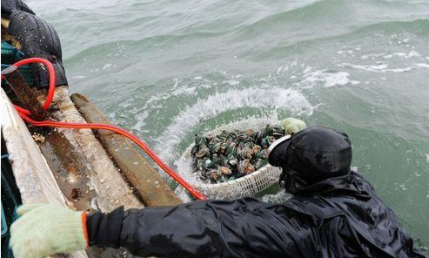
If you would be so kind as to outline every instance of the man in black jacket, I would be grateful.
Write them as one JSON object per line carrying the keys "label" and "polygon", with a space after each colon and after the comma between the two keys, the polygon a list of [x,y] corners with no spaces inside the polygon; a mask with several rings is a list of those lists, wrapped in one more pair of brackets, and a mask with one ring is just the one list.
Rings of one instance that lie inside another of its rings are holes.
{"label": "man in black jacket", "polygon": [[270,147],[269,161],[271,165],[282,167],[283,172],[278,183],[294,196],[283,203],[271,204],[265,203],[253,198],[245,198],[233,201],[197,201],[173,207],[158,207],[124,211],[121,207],[108,214],[77,212],[53,205],[45,204],[24,206],[18,211],[23,216],[12,226],[12,247],[17,257],[41,257],[57,252],[69,252],[75,250],[84,249],[87,245],[103,247],[124,247],[134,254],[140,256],[185,257],[425,257],[413,248],[413,241],[409,234],[401,227],[396,216],[377,196],[372,186],[359,174],[351,170],[352,149],[350,140],[346,134],[322,127],[311,127],[293,135],[281,138]]}

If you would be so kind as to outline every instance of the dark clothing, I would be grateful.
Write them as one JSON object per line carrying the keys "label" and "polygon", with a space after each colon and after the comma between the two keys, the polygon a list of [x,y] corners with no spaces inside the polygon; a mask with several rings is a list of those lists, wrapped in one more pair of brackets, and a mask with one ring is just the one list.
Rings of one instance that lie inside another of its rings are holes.
{"label": "dark clothing", "polygon": [[1,10],[2,18],[9,18],[11,13],[13,12],[22,11],[33,14],[35,15],[35,14],[25,3],[20,0],[2,0],[1,3]]}
{"label": "dark clothing", "polygon": [[[24,3],[20,0],[3,0],[1,4],[2,10],[2,17],[10,19],[9,27],[7,29],[7,33],[15,38],[20,43],[22,48],[21,51],[25,54],[25,58],[38,57],[46,59],[51,62],[54,67],[56,78],[56,85],[59,86],[68,84],[62,61],[62,50],[60,40],[58,35],[54,28],[47,22],[35,15],[35,13]],[[49,78],[47,70],[45,67],[37,64],[30,64],[35,84],[39,88],[47,88],[49,84]]]}
{"label": "dark clothing", "polygon": [[87,225],[91,245],[103,247],[124,247],[136,255],[142,256],[191,257],[425,257],[413,249],[413,241],[409,234],[401,227],[396,216],[377,196],[371,185],[359,174],[352,172],[345,176],[331,178],[306,187],[297,185],[292,198],[282,203],[272,204],[261,202],[253,198],[246,198],[233,201],[199,201],[172,207],[158,207],[124,211],[120,208],[109,214],[105,215],[98,213],[89,216]]}

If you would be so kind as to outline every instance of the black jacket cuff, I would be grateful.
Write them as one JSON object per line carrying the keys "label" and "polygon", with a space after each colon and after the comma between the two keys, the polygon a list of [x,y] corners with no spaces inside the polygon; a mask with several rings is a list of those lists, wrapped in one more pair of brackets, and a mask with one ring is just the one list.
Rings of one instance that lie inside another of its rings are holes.
{"label": "black jacket cuff", "polygon": [[122,222],[124,214],[124,207],[120,207],[109,213],[105,214],[100,212],[96,212],[88,215],[87,222],[87,226],[89,241],[89,246],[96,246],[104,248],[106,247],[119,248],[120,246],[120,238],[122,227]]}

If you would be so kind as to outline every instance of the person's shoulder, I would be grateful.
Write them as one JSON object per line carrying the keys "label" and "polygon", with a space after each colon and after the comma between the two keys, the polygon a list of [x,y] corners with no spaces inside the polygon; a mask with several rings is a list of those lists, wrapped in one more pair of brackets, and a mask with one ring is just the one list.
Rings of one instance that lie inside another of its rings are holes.
{"label": "person's shoulder", "polygon": [[368,180],[368,179],[363,176],[357,169],[353,169],[352,171],[351,169],[350,175],[354,181],[352,182],[360,188],[363,189],[369,193],[375,193],[375,190],[371,183]]}

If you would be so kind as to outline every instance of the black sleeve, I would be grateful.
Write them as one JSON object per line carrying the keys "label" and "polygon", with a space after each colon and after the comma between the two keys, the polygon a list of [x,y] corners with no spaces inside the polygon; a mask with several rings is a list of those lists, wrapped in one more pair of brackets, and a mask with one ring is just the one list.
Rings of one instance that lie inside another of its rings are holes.
{"label": "black sleeve", "polygon": [[1,3],[1,8],[2,18],[9,18],[10,14],[15,11],[21,11],[25,12],[36,15],[35,14],[25,3],[20,0],[2,0]]}
{"label": "black sleeve", "polygon": [[[68,84],[62,61],[62,50],[60,40],[58,35],[54,28],[48,23],[42,19],[31,13],[23,11],[13,11],[10,15],[10,23],[7,31],[9,35],[12,35],[21,45],[26,58],[35,57],[40,57],[49,60],[54,66],[56,78],[56,86]],[[40,88],[44,88],[48,87],[48,73],[46,67],[36,64],[31,64],[30,67],[32,71],[35,84]]]}
{"label": "black sleeve", "polygon": [[[56,85],[59,86],[68,84],[62,59],[62,50],[60,40],[58,35],[54,28],[47,22],[35,15],[35,13],[24,3],[20,0],[3,0],[1,4],[2,10],[2,17],[10,20],[9,26],[7,30],[7,33],[15,38],[21,45],[26,58],[35,57],[40,57],[49,60],[54,66],[56,77]],[[37,64],[30,64],[35,84],[40,88],[47,88],[49,76],[45,67]]]}
{"label": "black sleeve", "polygon": [[264,203],[252,198],[247,198],[233,201],[199,201],[172,207],[156,207],[124,211],[120,208],[109,214],[97,213],[89,216],[87,225],[91,245],[102,247],[124,247],[135,255],[142,256],[175,257],[289,257],[308,252],[302,247],[311,239],[310,235],[314,233],[308,223],[309,219],[307,215],[303,214],[283,204],[273,205]]}

